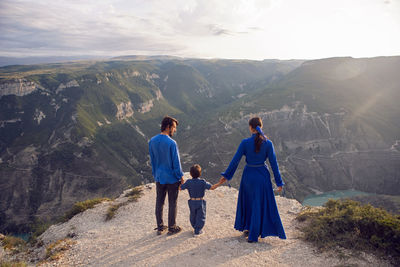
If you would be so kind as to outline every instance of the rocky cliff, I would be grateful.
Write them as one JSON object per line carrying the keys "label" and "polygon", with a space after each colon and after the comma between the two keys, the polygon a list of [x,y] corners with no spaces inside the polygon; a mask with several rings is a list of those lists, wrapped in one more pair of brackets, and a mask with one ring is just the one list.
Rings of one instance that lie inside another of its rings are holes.
{"label": "rocky cliff", "polygon": [[[229,163],[241,139],[249,135],[247,121],[253,114],[263,117],[265,132],[275,144],[277,155],[286,184],[285,195],[300,200],[314,190],[321,191],[353,188],[369,192],[399,194],[399,147],[400,111],[397,103],[400,81],[396,71],[400,66],[398,56],[388,58],[360,59],[342,58],[311,61],[301,65],[302,61],[160,60],[83,62],[54,65],[4,68],[0,70],[1,88],[12,88],[7,84],[14,83],[13,88],[26,87],[24,95],[6,94],[0,98],[0,202],[0,231],[26,231],[35,220],[57,219],[74,202],[100,196],[117,196],[124,186],[150,182],[151,172],[148,155],[148,139],[158,133],[161,118],[167,114],[177,117],[180,122],[176,139],[179,145],[184,171],[194,163],[200,163],[204,171],[204,177],[214,183]],[[232,181],[232,186],[239,187],[240,169]]]}
{"label": "rocky cliff", "polygon": [[4,82],[0,83],[0,98],[3,96],[10,95],[23,96],[31,93],[41,87],[36,83],[32,81],[29,81],[25,79],[11,79],[13,80],[8,80]]}
{"label": "rocky cliff", "polygon": [[[158,236],[154,230],[155,224],[154,212],[155,198],[155,183],[143,185],[142,195],[137,202],[129,202],[126,191],[117,199],[99,204],[94,208],[77,215],[66,223],[54,225],[39,237],[37,246],[26,256],[22,255],[16,256],[32,265],[38,263],[42,266],[178,266],[186,265],[195,266],[317,266],[392,266],[389,261],[377,257],[363,252],[352,253],[344,248],[340,252],[330,251],[318,251],[313,245],[302,240],[302,234],[299,230],[299,223],[295,218],[302,208],[301,204],[295,200],[277,196],[276,199],[281,219],[287,236],[287,240],[282,240],[276,237],[268,237],[260,239],[258,243],[248,243],[242,233],[233,228],[238,193],[236,189],[223,186],[213,191],[207,191],[205,197],[207,204],[207,217],[203,234],[194,238],[192,228],[189,221],[189,209],[187,205],[188,194],[187,190],[181,191],[178,200],[178,209],[177,224],[183,228],[182,232],[171,236],[164,235]],[[110,220],[105,220],[109,208],[118,205],[122,206],[116,211],[115,217]],[[3,258],[16,258],[3,252]],[[0,261],[2,256],[0,247]],[[164,217],[168,215],[165,210]]]}

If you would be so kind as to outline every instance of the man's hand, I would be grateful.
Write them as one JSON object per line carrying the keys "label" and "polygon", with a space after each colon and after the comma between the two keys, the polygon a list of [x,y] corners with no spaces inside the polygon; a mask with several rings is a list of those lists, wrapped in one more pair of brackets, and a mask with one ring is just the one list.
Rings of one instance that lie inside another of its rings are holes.
{"label": "man's hand", "polygon": [[182,176],[180,181],[182,185],[183,183],[184,185],[185,180],[184,182],[184,177]]}
{"label": "man's hand", "polygon": [[282,190],[282,186],[279,186],[279,188],[278,186],[276,190],[279,194]]}

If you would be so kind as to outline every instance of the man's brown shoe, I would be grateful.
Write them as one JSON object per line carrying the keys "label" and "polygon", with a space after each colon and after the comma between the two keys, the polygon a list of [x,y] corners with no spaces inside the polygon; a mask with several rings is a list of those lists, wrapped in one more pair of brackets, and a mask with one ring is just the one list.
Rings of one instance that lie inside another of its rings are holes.
{"label": "man's brown shoe", "polygon": [[169,230],[167,234],[170,235],[172,235],[178,233],[182,230],[182,228],[178,226],[174,226],[174,227],[169,228]]}
{"label": "man's brown shoe", "polygon": [[157,235],[160,235],[164,233],[168,227],[164,225],[160,227],[157,227],[153,230],[157,230]]}

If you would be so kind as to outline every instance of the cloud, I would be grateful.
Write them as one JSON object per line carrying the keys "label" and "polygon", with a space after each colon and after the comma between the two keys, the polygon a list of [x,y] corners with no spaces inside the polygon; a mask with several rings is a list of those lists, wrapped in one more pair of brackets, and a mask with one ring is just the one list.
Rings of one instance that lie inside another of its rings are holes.
{"label": "cloud", "polygon": [[24,1],[2,1],[0,8],[0,32],[1,54],[20,51],[27,55],[52,53],[57,52],[65,54],[107,54],[118,55],[129,51],[144,53],[153,53],[176,52],[186,48],[182,45],[170,42],[169,38],[164,38],[156,31],[160,30],[154,20],[126,14],[123,9],[117,10],[107,5],[72,2],[65,4],[59,2],[47,1],[32,2]]}
{"label": "cloud", "polygon": [[245,58],[313,58],[327,56],[359,56],[362,51],[366,56],[369,50],[376,54],[382,51],[399,52],[400,42],[400,5],[398,1],[355,0],[351,1],[340,0],[323,3],[319,0],[298,1],[294,0],[147,0],[73,0],[65,1],[43,0],[30,1],[26,0],[0,0],[0,56],[31,55],[96,55],[113,56],[131,54],[168,54],[182,56]]}
{"label": "cloud", "polygon": [[219,35],[234,35],[232,34],[234,33],[229,30],[223,28],[218,25],[212,24],[208,25],[208,27],[211,34],[214,35],[218,36]]}

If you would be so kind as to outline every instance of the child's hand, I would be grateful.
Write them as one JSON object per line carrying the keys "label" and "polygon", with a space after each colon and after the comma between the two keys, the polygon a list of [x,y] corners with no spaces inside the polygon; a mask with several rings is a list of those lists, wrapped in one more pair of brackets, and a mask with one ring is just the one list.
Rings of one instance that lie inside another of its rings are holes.
{"label": "child's hand", "polygon": [[211,186],[210,190],[212,190],[216,189],[219,185],[220,184],[215,184]]}

